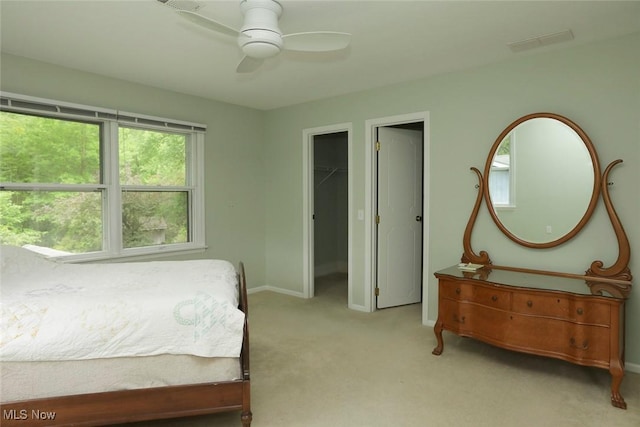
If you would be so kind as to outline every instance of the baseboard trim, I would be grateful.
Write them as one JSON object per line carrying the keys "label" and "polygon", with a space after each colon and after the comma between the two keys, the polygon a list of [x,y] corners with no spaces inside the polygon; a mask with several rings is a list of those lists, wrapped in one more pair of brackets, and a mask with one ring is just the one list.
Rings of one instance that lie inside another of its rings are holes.
{"label": "baseboard trim", "polygon": [[362,305],[349,304],[348,307],[350,309],[355,311],[368,312],[370,311],[364,306]]}
{"label": "baseboard trim", "polygon": [[247,294],[251,294],[260,292],[268,290],[266,286],[259,286],[261,287],[257,287],[247,288]]}
{"label": "baseboard trim", "polygon": [[266,291],[269,291],[287,295],[296,297],[300,298],[304,298],[304,294],[302,292],[298,292],[280,288],[266,285],[264,286],[256,287],[247,289],[247,293],[250,294]]}
{"label": "baseboard trim", "polygon": [[640,364],[630,363],[625,363],[625,371],[631,372],[634,373],[639,373],[640,375]]}

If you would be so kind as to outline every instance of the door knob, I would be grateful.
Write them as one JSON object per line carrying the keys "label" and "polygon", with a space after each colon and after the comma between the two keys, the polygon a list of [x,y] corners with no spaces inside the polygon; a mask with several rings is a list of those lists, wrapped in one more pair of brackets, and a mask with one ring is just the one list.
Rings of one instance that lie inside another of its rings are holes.
{"label": "door knob", "polygon": [[416,216],[416,220],[417,222],[421,222],[422,221],[422,217],[420,216]]}

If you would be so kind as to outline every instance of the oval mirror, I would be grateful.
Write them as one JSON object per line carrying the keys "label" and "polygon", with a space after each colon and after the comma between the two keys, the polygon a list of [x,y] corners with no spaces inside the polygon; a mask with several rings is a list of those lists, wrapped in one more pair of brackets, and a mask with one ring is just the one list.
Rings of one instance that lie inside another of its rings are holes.
{"label": "oval mirror", "polygon": [[575,123],[564,117],[550,113],[537,113],[522,117],[514,122],[503,131],[493,145],[485,165],[483,182],[485,200],[493,220],[506,236],[524,246],[535,248],[546,248],[560,245],[575,236],[589,219],[598,201],[600,185],[600,169],[596,152],[589,138]]}

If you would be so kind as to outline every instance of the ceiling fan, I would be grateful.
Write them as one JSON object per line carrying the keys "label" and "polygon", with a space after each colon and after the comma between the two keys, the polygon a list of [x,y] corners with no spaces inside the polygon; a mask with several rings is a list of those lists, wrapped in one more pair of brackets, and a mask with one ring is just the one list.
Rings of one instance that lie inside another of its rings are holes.
{"label": "ceiling fan", "polygon": [[276,0],[240,0],[240,9],[244,17],[244,23],[240,29],[233,28],[201,14],[197,12],[201,5],[195,2],[174,0],[157,0],[162,3],[175,8],[178,14],[196,24],[219,33],[237,37],[238,44],[245,55],[236,68],[237,73],[250,73],[257,70],[267,58],[274,57],[284,50],[302,52],[327,52],[341,50],[349,45],[351,37],[349,33],[326,31],[319,31],[283,34],[278,25],[279,19],[283,11],[283,6]]}

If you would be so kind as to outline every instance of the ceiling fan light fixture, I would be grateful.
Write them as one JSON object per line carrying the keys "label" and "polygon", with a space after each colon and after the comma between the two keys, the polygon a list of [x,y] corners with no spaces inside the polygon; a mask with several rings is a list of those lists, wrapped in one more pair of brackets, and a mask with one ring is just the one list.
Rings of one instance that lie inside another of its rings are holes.
{"label": "ceiling fan light fixture", "polygon": [[242,47],[243,53],[247,56],[258,59],[264,59],[272,57],[277,55],[280,51],[280,47],[272,43],[263,41],[251,41],[247,43]]}
{"label": "ceiling fan light fixture", "polygon": [[280,33],[268,30],[256,29],[243,31],[238,40],[238,43],[244,54],[250,57],[262,59],[269,58],[277,55],[282,50],[283,44],[282,37]]}
{"label": "ceiling fan light fixture", "polygon": [[282,34],[278,25],[278,20],[282,13],[282,7],[277,1],[271,0],[243,0],[240,5],[244,18],[244,23],[240,31],[243,34],[238,38],[238,43],[245,55],[253,58],[260,59],[270,58],[279,54],[283,47]]}
{"label": "ceiling fan light fixture", "polygon": [[179,15],[197,25],[219,33],[237,37],[237,42],[244,55],[236,69],[237,73],[249,73],[257,70],[266,59],[276,56],[284,50],[310,53],[335,51],[344,49],[350,44],[351,34],[328,31],[317,31],[283,34],[279,27],[279,19],[284,11],[282,6],[277,0],[241,0],[239,5],[244,18],[243,25],[239,30],[182,6],[184,2],[192,2],[192,0],[157,0],[158,2],[175,7]]}

